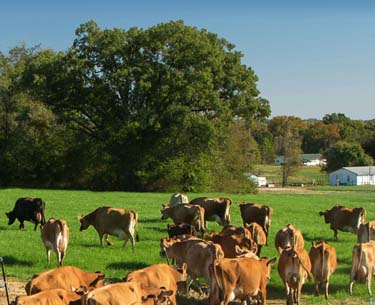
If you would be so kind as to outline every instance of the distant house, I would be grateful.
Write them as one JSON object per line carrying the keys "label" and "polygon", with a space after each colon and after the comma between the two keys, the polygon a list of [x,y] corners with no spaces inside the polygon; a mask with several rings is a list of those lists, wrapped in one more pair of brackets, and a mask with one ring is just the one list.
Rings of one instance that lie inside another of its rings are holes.
{"label": "distant house", "polygon": [[266,177],[258,176],[251,174],[246,173],[245,176],[256,185],[259,187],[262,186],[266,186],[267,184],[267,182]]}
{"label": "distant house", "polygon": [[[302,165],[307,166],[321,166],[326,164],[326,160],[322,157],[322,154],[318,153],[314,153],[316,154],[301,154],[301,159]],[[280,165],[284,164],[284,156],[277,156],[274,161],[275,166],[276,165]]]}
{"label": "distant house", "polygon": [[329,173],[329,181],[330,185],[375,185],[375,166],[360,166],[356,167],[344,167],[333,172]]}

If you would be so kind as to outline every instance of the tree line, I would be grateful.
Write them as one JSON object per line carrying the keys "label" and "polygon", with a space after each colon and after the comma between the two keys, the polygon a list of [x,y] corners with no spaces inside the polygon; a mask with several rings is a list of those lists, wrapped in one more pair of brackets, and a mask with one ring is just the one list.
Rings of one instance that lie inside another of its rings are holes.
{"label": "tree line", "polygon": [[326,170],[342,165],[370,164],[375,156],[375,121],[352,120],[341,113],[327,115],[321,120],[304,120],[294,117],[271,117],[270,103],[261,96],[257,86],[258,79],[254,71],[241,62],[243,56],[232,43],[204,29],[187,26],[180,20],[164,23],[145,29],[135,27],[128,29],[102,29],[92,20],[77,28],[72,46],[65,51],[55,51],[37,46],[28,48],[24,45],[14,47],[6,54],[0,53],[0,186],[63,188],[105,190],[150,191],[218,191],[247,192],[254,191],[254,187],[242,173],[251,171],[255,164],[272,162],[277,154],[285,155],[290,166],[296,153],[324,152],[327,157],[342,155],[336,163],[330,161]]}

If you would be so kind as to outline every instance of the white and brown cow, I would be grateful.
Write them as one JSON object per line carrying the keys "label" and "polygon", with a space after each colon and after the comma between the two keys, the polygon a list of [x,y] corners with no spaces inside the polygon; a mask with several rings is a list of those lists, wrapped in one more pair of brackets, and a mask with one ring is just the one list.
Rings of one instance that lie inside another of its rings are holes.
{"label": "white and brown cow", "polygon": [[134,211],[120,208],[104,207],[99,207],[94,211],[86,215],[83,215],[78,218],[81,224],[80,231],[86,230],[91,224],[95,229],[99,236],[101,246],[103,242],[103,236],[108,246],[110,243],[108,237],[110,235],[116,236],[125,241],[123,246],[124,248],[129,239],[130,241],[134,252],[135,242],[139,240],[137,227],[138,217],[138,213]]}
{"label": "white and brown cow", "polygon": [[41,237],[46,250],[47,258],[49,264],[50,262],[50,253],[52,249],[56,254],[58,265],[61,266],[65,257],[68,244],[69,240],[69,229],[66,221],[54,218],[50,218],[41,229]]}
{"label": "white and brown cow", "polygon": [[192,200],[189,204],[198,205],[204,208],[205,212],[205,221],[215,221],[219,224],[225,227],[230,224],[230,211],[232,203],[232,200],[228,198],[218,198],[204,197],[200,197]]}
{"label": "white and brown cow", "polygon": [[375,221],[368,221],[370,222],[362,223],[360,224],[357,235],[357,242],[359,243],[363,243],[368,242],[372,240],[375,240]]}
{"label": "white and brown cow", "polygon": [[255,222],[259,224],[263,229],[266,234],[267,238],[269,234],[269,227],[271,224],[273,209],[267,205],[252,203],[239,203],[240,210],[241,216],[243,222],[243,226],[246,227],[246,224],[251,224],[249,223]]}
{"label": "white and brown cow", "polygon": [[352,294],[354,280],[358,283],[367,283],[368,292],[370,295],[372,294],[371,285],[372,276],[375,270],[375,241],[370,241],[370,242],[358,244],[354,246],[352,253],[352,266],[350,275],[350,279],[349,290],[351,296]]}
{"label": "white and brown cow", "polygon": [[312,243],[312,246],[310,250],[309,255],[312,267],[311,271],[314,277],[315,283],[315,291],[316,295],[319,295],[319,285],[324,284],[325,290],[325,298],[328,299],[328,295],[329,281],[331,275],[336,269],[337,265],[337,261],[336,252],[335,248],[329,245],[324,241],[320,241],[316,243]]}
{"label": "white and brown cow", "polygon": [[365,208],[350,208],[342,206],[335,206],[329,210],[319,212],[319,215],[322,216],[324,215],[325,223],[330,224],[330,228],[334,231],[334,238],[337,239],[337,231],[339,230],[345,232],[349,232],[357,234],[360,224],[365,222],[366,212]]}
{"label": "white and brown cow", "polygon": [[34,275],[30,281],[26,284],[25,288],[27,295],[35,294],[41,291],[52,289],[59,288],[66,290],[71,291],[72,287],[75,288],[82,287],[87,289],[101,287],[104,285],[104,281],[105,275],[99,272],[88,272],[76,267],[70,266],[62,266],[57,268],[53,269]]}
{"label": "white and brown cow", "polygon": [[179,205],[167,206],[163,205],[161,212],[162,216],[161,218],[164,219],[171,218],[175,225],[176,224],[185,223],[194,226],[196,231],[203,234],[206,228],[205,225],[204,216],[205,210],[198,205],[182,204],[177,204]]}
{"label": "white and brown cow", "polygon": [[270,277],[271,267],[276,261],[276,258],[270,259],[265,257],[260,259],[254,258],[243,258],[225,259],[215,260],[211,268],[213,274],[212,279],[215,282],[210,285],[213,286],[218,285],[218,293],[213,298],[213,303],[217,304],[226,305],[235,300],[248,301],[250,298],[259,300],[263,305],[267,305],[267,296],[266,287]]}
{"label": "white and brown cow", "polygon": [[287,299],[287,305],[295,303],[299,305],[300,303],[301,290],[303,285],[308,277],[311,270],[311,264],[309,256],[305,249],[296,249],[291,248],[282,251],[279,259],[278,266],[278,272],[284,284],[286,289]]}
{"label": "white and brown cow", "polygon": [[189,200],[187,196],[183,194],[179,193],[174,193],[171,197],[169,203],[169,205],[184,204],[188,204],[189,202]]}
{"label": "white and brown cow", "polygon": [[284,250],[289,248],[302,249],[304,248],[304,239],[302,234],[300,230],[292,225],[293,224],[288,224],[277,232],[275,238],[275,246],[276,248],[279,252],[280,253]]}

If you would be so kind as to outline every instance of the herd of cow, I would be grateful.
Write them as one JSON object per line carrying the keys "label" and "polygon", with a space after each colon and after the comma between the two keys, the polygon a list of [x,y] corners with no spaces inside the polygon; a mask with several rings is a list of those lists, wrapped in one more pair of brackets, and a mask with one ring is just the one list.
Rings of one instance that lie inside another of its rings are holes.
{"label": "herd of cow", "polygon": [[[174,225],[167,224],[168,236],[160,240],[160,256],[167,259],[168,264],[156,264],[131,272],[119,283],[104,285],[104,276],[101,272],[90,273],[73,266],[62,266],[69,239],[69,230],[65,220],[51,218],[45,221],[45,202],[39,198],[21,198],[17,200],[14,209],[6,214],[11,225],[18,218],[20,230],[24,228],[24,221],[29,221],[41,226],[41,236],[49,262],[51,250],[55,252],[59,267],[33,276],[25,287],[27,296],[19,296],[13,301],[14,305],[66,305],[70,304],[95,305],[177,304],[176,297],[177,291],[186,291],[197,283],[199,291],[203,292],[197,280],[203,278],[207,287],[206,293],[210,304],[228,304],[236,299],[251,304],[267,304],[267,285],[271,271],[271,266],[276,263],[277,258],[260,257],[261,248],[267,244],[273,209],[265,205],[252,203],[238,203],[244,227],[230,226],[231,199],[200,197],[189,201],[185,194],[173,194],[168,205],[163,205],[161,211],[162,219],[172,218]],[[323,241],[313,244],[309,253],[304,248],[304,239],[301,231],[290,223],[276,233],[274,242],[279,254],[277,269],[286,289],[287,304],[300,304],[301,288],[311,272],[315,281],[316,294],[319,294],[319,286],[324,286],[326,299],[328,296],[329,278],[336,268],[337,261],[335,248]],[[371,295],[371,276],[375,268],[375,222],[365,223],[366,211],[362,208],[349,208],[341,206],[336,206],[329,210],[319,213],[334,232],[334,236],[337,240],[337,230],[355,233],[358,237],[358,244],[353,247],[349,290],[352,294],[353,282],[367,283]],[[108,235],[115,235],[124,241],[124,247],[129,239],[133,250],[138,237],[138,212],[119,208],[99,207],[95,211],[79,217],[81,231],[92,225],[98,233],[101,246],[104,238],[109,245]],[[206,233],[207,221],[215,221],[223,227],[220,233]]]}

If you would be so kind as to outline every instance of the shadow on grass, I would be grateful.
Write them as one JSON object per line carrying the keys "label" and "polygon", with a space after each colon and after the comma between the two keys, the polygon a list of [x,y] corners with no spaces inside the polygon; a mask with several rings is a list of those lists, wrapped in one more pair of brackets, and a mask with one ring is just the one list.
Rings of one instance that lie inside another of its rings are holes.
{"label": "shadow on grass", "polygon": [[3,260],[5,266],[10,265],[17,265],[30,267],[33,266],[33,263],[29,261],[24,260],[20,260],[12,256],[2,256]]}
{"label": "shadow on grass", "polygon": [[138,223],[159,223],[163,221],[161,218],[161,215],[160,217],[154,218],[148,218],[142,219],[141,217],[138,221]]}
{"label": "shadow on grass", "polygon": [[136,270],[144,268],[150,265],[142,262],[117,262],[115,263],[111,263],[106,266],[106,268],[111,269],[117,270],[118,269],[125,269]]}

